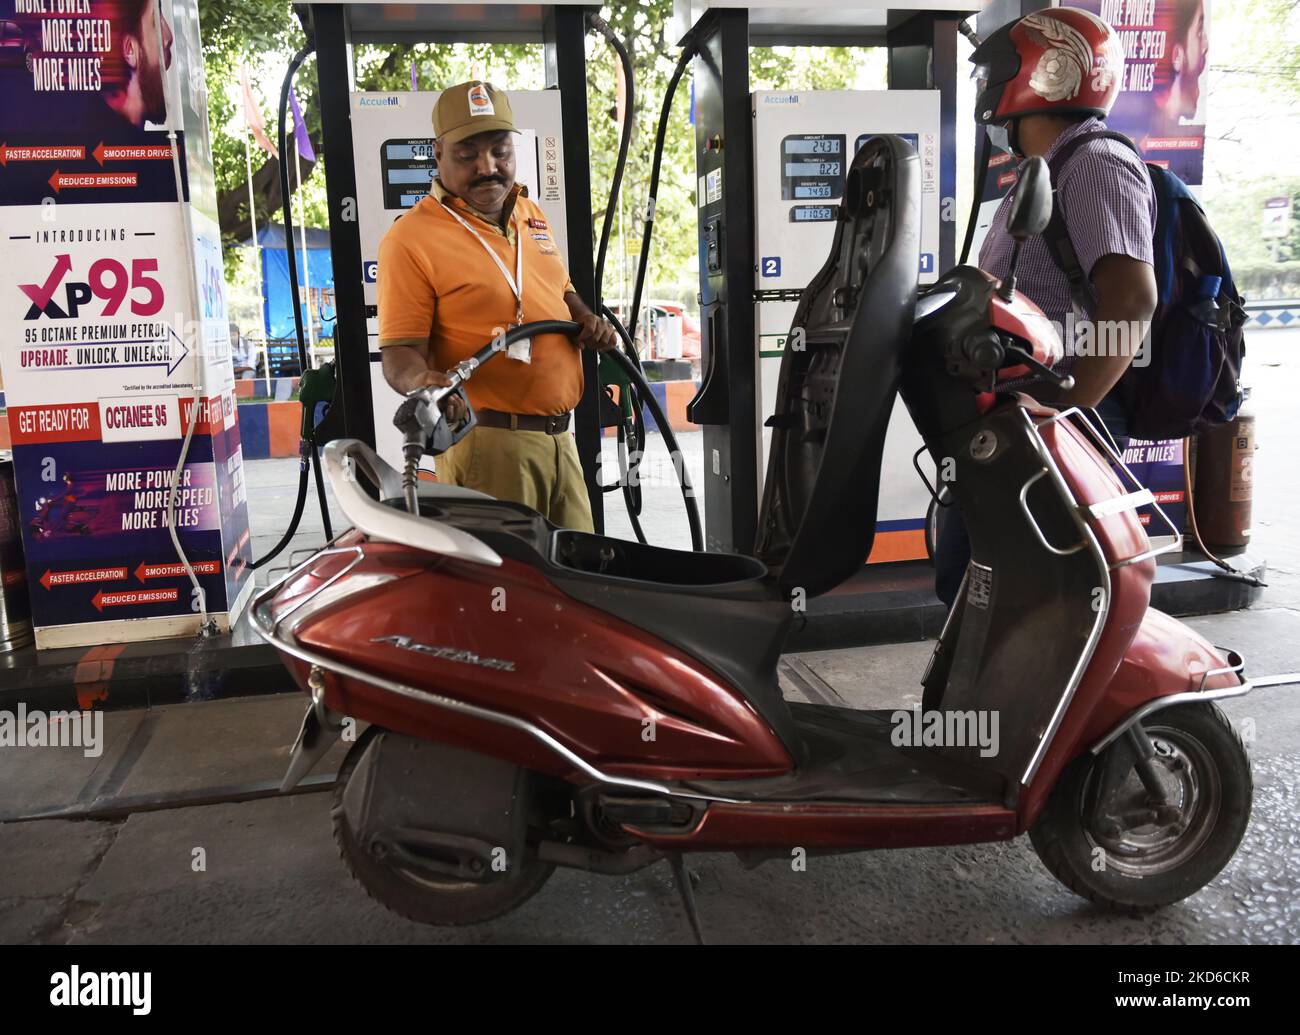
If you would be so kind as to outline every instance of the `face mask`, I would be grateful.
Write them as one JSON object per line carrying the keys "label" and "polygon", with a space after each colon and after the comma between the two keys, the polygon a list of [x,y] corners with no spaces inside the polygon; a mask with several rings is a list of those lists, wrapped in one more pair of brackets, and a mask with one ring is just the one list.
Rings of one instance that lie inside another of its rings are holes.
{"label": "face mask", "polygon": [[[988,81],[989,69],[987,65],[975,65],[972,69],[970,76],[974,86],[977,104],[987,87]],[[978,118],[979,113],[977,110],[976,114]]]}
{"label": "face mask", "polygon": [[1007,127],[1003,125],[986,124],[985,127],[988,137],[994,147],[1008,153],[1012,152],[1012,148]]}

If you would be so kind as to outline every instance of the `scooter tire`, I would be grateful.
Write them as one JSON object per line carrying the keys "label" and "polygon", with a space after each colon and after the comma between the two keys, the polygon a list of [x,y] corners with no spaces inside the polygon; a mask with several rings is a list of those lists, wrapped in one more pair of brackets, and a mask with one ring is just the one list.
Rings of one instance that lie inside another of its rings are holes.
{"label": "scooter tire", "polygon": [[[1162,782],[1181,794],[1181,801],[1190,803],[1190,819],[1185,828],[1164,844],[1155,833],[1144,849],[1140,838],[1134,842],[1131,853],[1119,853],[1099,842],[1086,819],[1092,779],[1100,767],[1100,757],[1087,753],[1067,766],[1029,834],[1034,849],[1048,870],[1073,892],[1105,908],[1132,914],[1146,913],[1185,899],[1212,881],[1234,856],[1248,825],[1254,790],[1248,753],[1231,721],[1215,704],[1208,702],[1174,706],[1154,713],[1141,723],[1157,749]],[[1120,839],[1136,838],[1139,828],[1120,832]]]}
{"label": "scooter tire", "polygon": [[345,815],[343,799],[348,780],[363,754],[369,738],[379,731],[377,727],[370,727],[350,750],[338,774],[333,791],[332,823],[335,840],[342,858],[352,876],[374,901],[406,919],[433,926],[465,926],[487,921],[511,912],[541,890],[556,868],[531,856],[522,862],[513,876],[484,883],[434,879],[425,875],[418,875],[372,856],[355,838]]}

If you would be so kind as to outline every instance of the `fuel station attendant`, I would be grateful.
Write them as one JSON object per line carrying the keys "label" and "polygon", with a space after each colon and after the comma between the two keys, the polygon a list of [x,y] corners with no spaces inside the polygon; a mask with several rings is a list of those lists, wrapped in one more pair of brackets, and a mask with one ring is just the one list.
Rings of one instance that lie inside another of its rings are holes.
{"label": "fuel station attendant", "polygon": [[[483,365],[465,387],[478,419],[477,427],[437,459],[438,479],[528,505],[562,527],[591,531],[593,524],[583,474],[569,425],[584,385],[579,347],[607,350],[618,344],[613,327],[592,313],[573,288],[546,217],[515,178],[514,123],[508,95],[487,83],[472,81],[443,90],[433,110],[434,152],[438,172],[430,193],[394,223],[381,241],[378,258],[378,321],[384,376],[392,388],[404,395],[420,387],[448,385],[447,370],[473,354],[511,325],[542,320],[572,320],[582,325],[576,344],[562,334],[541,334]],[[446,400],[448,419],[458,420],[459,399]]]}

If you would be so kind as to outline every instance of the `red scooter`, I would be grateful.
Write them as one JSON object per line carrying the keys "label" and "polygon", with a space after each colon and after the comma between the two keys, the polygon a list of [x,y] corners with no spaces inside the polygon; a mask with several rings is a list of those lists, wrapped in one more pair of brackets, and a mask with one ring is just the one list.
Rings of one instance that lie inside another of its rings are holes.
{"label": "red scooter", "polygon": [[[352,746],[336,782],[333,825],[345,861],[373,897],[403,916],[437,925],[480,922],[518,907],[561,865],[617,875],[668,859],[697,937],[700,930],[683,853],[731,850],[748,863],[772,856],[1007,840],[1027,831],[1044,864],[1072,890],[1102,905],[1140,912],[1180,900],[1206,885],[1232,857],[1246,829],[1253,795],[1249,761],[1238,734],[1213,701],[1249,691],[1241,659],[1148,606],[1156,555],[1136,511],[1155,500],[1135,481],[1090,413],[1053,410],[998,386],[1031,370],[1047,377],[1062,351],[1058,334],[1033,303],[974,267],[957,267],[917,298],[919,175],[917,157],[899,137],[874,137],[853,159],[830,257],[797,306],[805,347],[785,352],[754,556],[669,550],[554,526],[528,507],[457,487],[416,482],[419,459],[465,431],[447,427],[439,403],[509,341],[503,337],[454,372],[452,388],[416,392],[397,415],[407,434],[406,470],[399,474],[359,440],[333,441],[323,454],[337,501],[354,527],[255,598],[254,621],[311,698],[284,787],[293,786],[334,742],[344,716],[370,725]],[[899,390],[970,531],[972,562],[925,675],[921,710],[869,711],[785,701],[775,675],[787,631],[804,599],[830,590],[860,569],[873,541],[882,453],[892,404]],[[1019,242],[1044,229],[1052,202],[1045,164],[1026,165],[1009,227]]]}

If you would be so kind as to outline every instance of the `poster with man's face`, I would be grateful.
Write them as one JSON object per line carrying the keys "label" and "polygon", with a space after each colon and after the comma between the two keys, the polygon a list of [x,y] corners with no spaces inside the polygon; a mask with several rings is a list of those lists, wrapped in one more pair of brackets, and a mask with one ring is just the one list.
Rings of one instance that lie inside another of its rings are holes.
{"label": "poster with man's face", "polygon": [[166,129],[183,130],[172,0],[0,0],[0,138],[6,149],[0,156],[0,204],[33,205],[50,196],[60,203],[175,200],[175,184]]}
{"label": "poster with man's face", "polygon": [[1148,161],[1162,163],[1190,185],[1201,185],[1203,175],[1206,99],[1203,81],[1209,54],[1209,0],[1072,0],[1072,5],[1091,11],[1109,23],[1120,37],[1125,59],[1122,89],[1107,124],[1133,138]]}

